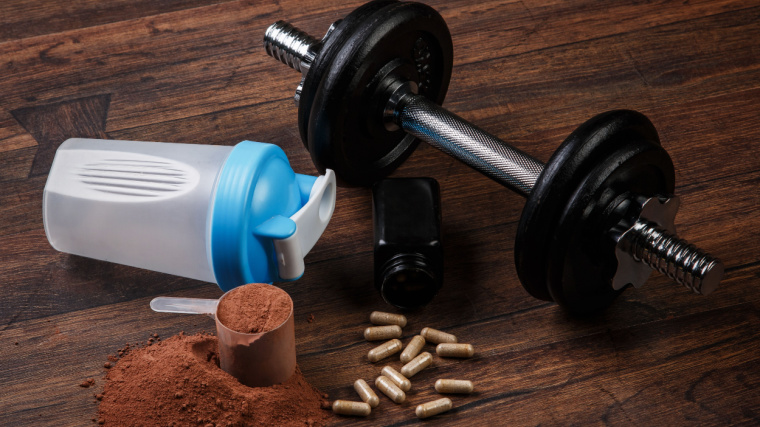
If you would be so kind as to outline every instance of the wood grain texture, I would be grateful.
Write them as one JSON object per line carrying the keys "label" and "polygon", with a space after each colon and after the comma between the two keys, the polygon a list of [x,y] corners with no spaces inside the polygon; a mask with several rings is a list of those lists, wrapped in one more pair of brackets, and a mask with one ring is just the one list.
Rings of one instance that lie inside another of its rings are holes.
{"label": "wood grain texture", "polygon": [[[476,357],[467,360],[435,359],[434,366],[415,376],[407,404],[395,405],[381,396],[381,404],[366,421],[334,417],[334,424],[402,425],[417,423],[413,406],[436,397],[432,384],[440,377],[471,379],[477,389],[473,395],[453,397],[455,409],[430,421],[437,424],[516,425],[612,424],[617,425],[743,425],[760,423],[760,165],[760,43],[760,7],[757,2],[736,0],[674,1],[524,0],[479,2],[430,0],[450,25],[455,47],[454,72],[445,107],[545,161],[572,129],[597,113],[614,108],[638,109],[652,118],[675,165],[682,206],[676,222],[681,235],[722,258],[727,268],[723,285],[710,297],[695,296],[655,274],[642,289],[627,290],[609,310],[587,319],[571,318],[553,304],[533,299],[521,288],[514,270],[514,238],[524,201],[519,197],[430,146],[421,145],[393,176],[433,176],[441,185],[446,278],[443,290],[429,306],[409,314],[404,343],[426,325],[453,333],[476,347]],[[222,292],[215,285],[56,252],[47,242],[42,221],[42,195],[54,149],[69,136],[231,145],[245,139],[275,143],[284,149],[297,173],[316,173],[298,135],[292,96],[300,75],[266,56],[260,43],[267,25],[284,18],[316,36],[363,2],[174,0],[163,2],[11,0],[0,5],[0,385],[0,425],[90,425],[97,409],[92,394],[102,386],[103,361],[126,343],[143,341],[154,332],[163,336],[214,329],[210,318],[151,313],[147,303],[156,295],[219,297]],[[335,399],[356,399],[351,383],[359,377],[372,383],[384,364],[368,364],[365,353],[373,346],[360,337],[372,310],[388,310],[372,284],[372,219],[369,189],[340,187],[335,214],[327,230],[307,258],[306,273],[298,282],[281,284],[294,298],[299,365],[308,379]],[[87,377],[96,377],[96,388],[82,389],[78,385]]]}
{"label": "wood grain texture", "polygon": [[63,3],[34,0],[8,0],[0,4],[0,41],[18,39],[94,26],[179,10],[198,7],[222,2],[225,0],[166,0],[161,2],[145,1],[117,1],[103,2],[91,0],[74,0]]}

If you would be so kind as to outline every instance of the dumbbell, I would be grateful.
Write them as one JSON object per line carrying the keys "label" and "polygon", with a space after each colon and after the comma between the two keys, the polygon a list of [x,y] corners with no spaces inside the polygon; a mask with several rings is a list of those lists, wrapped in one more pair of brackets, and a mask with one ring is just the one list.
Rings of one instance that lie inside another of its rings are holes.
{"label": "dumbbell", "polygon": [[518,276],[525,289],[536,298],[555,302],[573,313],[593,313],[609,305],[627,286],[640,287],[655,269],[698,294],[708,294],[718,286],[724,271],[722,262],[676,236],[674,222],[679,203],[675,195],[675,169],[652,124],[643,114],[626,109],[601,113],[581,125],[562,143],[546,165],[441,107],[450,80],[453,60],[452,38],[444,20],[434,9],[421,3],[380,0],[364,4],[331,26],[323,38],[319,40],[280,20],[265,31],[264,43],[267,53],[303,74],[295,94],[300,135],[318,170],[333,169],[343,185],[368,185],[391,172],[410,155],[421,139],[528,198],[517,228],[515,259]]}

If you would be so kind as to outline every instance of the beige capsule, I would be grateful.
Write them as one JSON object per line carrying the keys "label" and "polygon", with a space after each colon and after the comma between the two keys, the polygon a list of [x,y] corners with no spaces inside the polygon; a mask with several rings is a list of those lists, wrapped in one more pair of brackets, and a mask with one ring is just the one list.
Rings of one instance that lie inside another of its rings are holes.
{"label": "beige capsule", "polygon": [[407,378],[410,378],[419,372],[423,369],[431,365],[433,360],[432,355],[428,352],[423,352],[412,360],[406,364],[401,368],[401,374]]}
{"label": "beige capsule", "polygon": [[405,393],[396,385],[393,381],[386,377],[381,375],[376,379],[375,383],[376,387],[394,402],[394,403],[399,404],[404,402],[406,397]]}
{"label": "beige capsule", "polygon": [[402,337],[402,332],[401,328],[397,325],[389,325],[387,326],[381,326],[369,327],[365,329],[364,334],[364,338],[368,341],[384,340],[398,338]]}
{"label": "beige capsule", "polygon": [[390,366],[385,366],[381,371],[381,375],[385,376],[393,381],[402,391],[406,392],[411,389],[411,382],[399,372]]}
{"label": "beige capsule", "polygon": [[388,357],[400,351],[403,346],[401,341],[397,339],[393,339],[376,347],[372,349],[368,352],[368,360],[373,363]]}
{"label": "beige capsule", "polygon": [[417,406],[415,412],[417,417],[422,419],[430,417],[448,411],[452,409],[453,405],[452,401],[448,398],[444,398],[425,403]]}
{"label": "beige capsule", "polygon": [[458,343],[456,336],[431,328],[427,327],[422,329],[421,334],[427,342],[438,344],[443,343]]}
{"label": "beige capsule", "polygon": [[441,343],[436,346],[436,352],[438,356],[443,357],[471,358],[474,354],[474,347],[470,344]]}
{"label": "beige capsule", "polygon": [[426,343],[425,338],[420,335],[415,335],[403,351],[400,357],[401,362],[406,363],[410,361],[419,354],[422,349]]}
{"label": "beige capsule", "polygon": [[407,325],[407,318],[403,315],[377,311],[373,311],[370,315],[370,322],[375,325],[397,325],[402,328]]}
{"label": "beige capsule", "polygon": [[333,401],[332,409],[334,413],[341,415],[363,416],[365,417],[371,414],[371,409],[370,405],[364,402],[360,402],[340,400]]}
{"label": "beige capsule", "polygon": [[379,398],[376,394],[371,388],[366,381],[362,379],[357,379],[354,384],[354,388],[360,397],[365,403],[369,404],[371,408],[376,408],[379,404]]}
{"label": "beige capsule", "polygon": [[474,387],[472,382],[468,380],[439,379],[438,379],[435,383],[435,389],[438,393],[447,394],[468,394],[472,393]]}

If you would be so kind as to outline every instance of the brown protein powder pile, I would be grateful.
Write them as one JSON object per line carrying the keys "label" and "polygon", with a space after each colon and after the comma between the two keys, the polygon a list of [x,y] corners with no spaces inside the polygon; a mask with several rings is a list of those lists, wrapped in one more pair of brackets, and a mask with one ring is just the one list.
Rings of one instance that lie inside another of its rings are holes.
{"label": "brown protein powder pile", "polygon": [[217,308],[217,316],[220,322],[228,328],[241,333],[259,333],[273,330],[285,322],[292,312],[292,301],[286,292],[274,286],[266,284],[248,284],[234,289],[229,292],[221,299]]}
{"label": "brown protein powder pile", "polygon": [[308,383],[298,368],[290,379],[284,383],[268,387],[251,388],[243,385],[218,367],[217,339],[214,335],[202,334],[189,336],[181,334],[145,347],[129,349],[107,372],[104,389],[98,410],[98,424],[118,426],[244,426],[277,425],[299,426],[324,425],[332,413],[321,409],[329,406],[320,392]]}

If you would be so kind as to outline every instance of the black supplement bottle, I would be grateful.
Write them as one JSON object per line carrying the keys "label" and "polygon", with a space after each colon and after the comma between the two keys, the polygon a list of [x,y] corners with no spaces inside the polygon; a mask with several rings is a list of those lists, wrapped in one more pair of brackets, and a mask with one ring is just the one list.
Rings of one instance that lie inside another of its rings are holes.
{"label": "black supplement bottle", "polygon": [[374,250],[374,266],[375,286],[387,302],[402,309],[413,309],[429,303],[441,287],[443,280],[443,250],[441,240],[440,192],[438,182],[431,178],[391,178],[378,181],[373,188]]}

